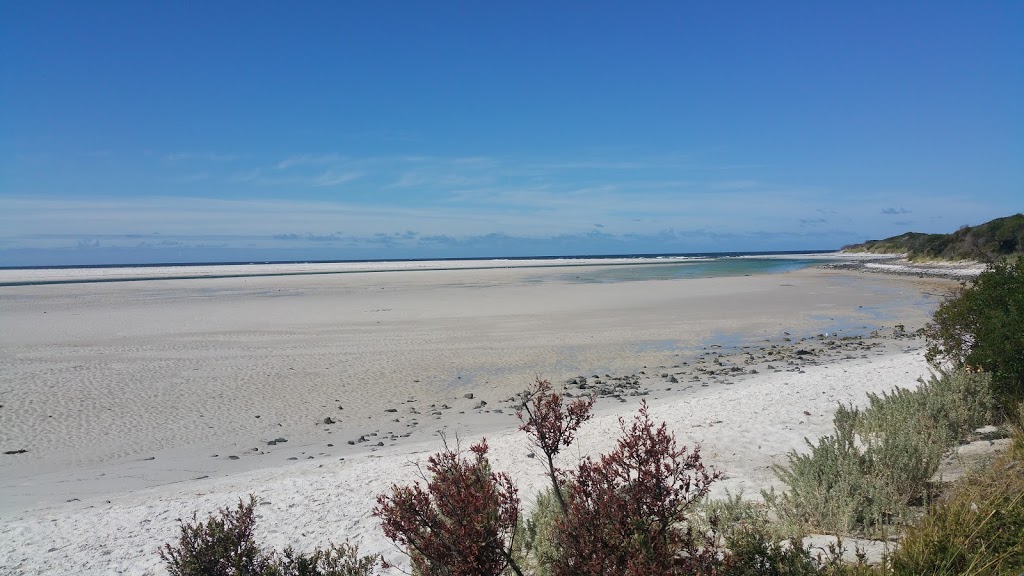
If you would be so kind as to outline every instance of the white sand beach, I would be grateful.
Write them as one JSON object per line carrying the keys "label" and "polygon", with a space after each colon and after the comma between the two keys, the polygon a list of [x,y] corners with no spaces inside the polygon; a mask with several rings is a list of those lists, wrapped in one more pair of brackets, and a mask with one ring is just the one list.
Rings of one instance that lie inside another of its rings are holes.
{"label": "white sand beach", "polygon": [[755,493],[773,483],[770,467],[809,438],[827,432],[835,402],[864,402],[864,392],[911,385],[927,371],[918,339],[898,337],[920,328],[953,282],[819,269],[744,277],[587,283],[574,281],[574,268],[495,268],[288,276],[162,280],[0,287],[0,449],[24,453],[0,455],[0,567],[0,574],[163,574],[156,547],[176,536],[176,519],[206,514],[252,492],[262,499],[259,528],[268,545],[306,548],[346,539],[396,560],[400,556],[384,538],[370,512],[376,494],[415,477],[415,463],[440,447],[439,429],[470,442],[487,435],[496,469],[511,471],[525,500],[544,482],[516,425],[512,397],[540,375],[558,384],[582,374],[605,384],[632,383],[605,394],[573,453],[604,451],[612,443],[619,415],[631,415],[642,397],[686,445],[700,443],[705,460],[726,475],[718,487]]}

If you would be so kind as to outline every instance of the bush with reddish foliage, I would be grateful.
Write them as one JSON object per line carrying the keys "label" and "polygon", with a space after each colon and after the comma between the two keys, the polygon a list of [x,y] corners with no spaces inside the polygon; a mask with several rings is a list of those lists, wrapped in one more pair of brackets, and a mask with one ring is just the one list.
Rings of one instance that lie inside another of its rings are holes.
{"label": "bush with reddish foliage", "polygon": [[[571,473],[557,468],[554,461],[559,452],[572,443],[580,426],[590,418],[594,400],[589,398],[565,403],[546,380],[538,380],[533,389],[524,393],[522,409],[518,414],[535,447],[544,454],[559,512],[547,534],[553,540],[543,544],[554,553],[531,560],[539,572],[561,576],[679,574],[712,574],[720,562],[713,535],[702,534],[686,519],[697,500],[705,496],[719,475],[704,468],[698,449],[680,448],[663,423],[655,427],[644,402],[631,425],[619,419],[623,435],[612,452],[595,460],[587,458]],[[513,556],[520,501],[508,476],[491,472],[486,459],[486,442],[471,448],[474,458],[467,461],[448,448],[428,460],[426,486],[393,486],[390,495],[381,495],[374,513],[381,518],[385,534],[408,551],[415,571],[422,574],[469,575],[500,575],[508,570],[521,575],[523,571]]]}
{"label": "bush with reddish foliage", "polygon": [[644,402],[630,427],[620,418],[623,435],[614,450],[596,460],[586,458],[569,477],[565,513],[556,530],[561,555],[556,562],[554,572],[560,575],[588,575],[711,574],[719,560],[713,538],[695,531],[686,520],[696,501],[705,496],[719,475],[706,469],[701,461],[699,449],[680,448],[664,424],[655,427]]}
{"label": "bush with reddish foliage", "polygon": [[467,576],[498,576],[510,570],[516,574],[522,574],[512,555],[519,517],[520,503],[515,486],[505,473],[492,473],[486,455],[488,448],[485,440],[470,447],[471,458],[463,458],[457,449],[452,449],[445,445],[445,450],[429,458],[426,469],[430,476],[423,485],[417,482],[410,486],[393,485],[390,494],[379,495],[373,514],[380,517],[385,535],[407,550],[415,570],[424,575]]}
{"label": "bush with reddish foliage", "polygon": [[571,444],[580,426],[591,418],[591,411],[595,402],[594,398],[577,399],[567,405],[563,405],[563,396],[554,392],[549,381],[538,378],[533,389],[522,394],[522,409],[516,413],[522,422],[520,429],[528,435],[533,443],[546,457],[546,463],[554,494],[562,512],[566,509],[565,497],[562,490],[563,478],[560,478],[560,470],[554,465],[554,459],[561,450]]}

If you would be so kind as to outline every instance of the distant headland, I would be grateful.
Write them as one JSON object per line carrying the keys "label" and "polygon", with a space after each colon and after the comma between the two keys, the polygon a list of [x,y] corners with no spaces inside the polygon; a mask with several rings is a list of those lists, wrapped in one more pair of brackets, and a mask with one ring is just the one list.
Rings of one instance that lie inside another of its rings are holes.
{"label": "distant headland", "polygon": [[844,246],[840,251],[847,253],[904,254],[910,261],[935,260],[970,260],[982,262],[996,260],[1012,255],[1024,253],[1024,214],[1018,213],[1011,216],[998,218],[976,226],[964,226],[954,232],[946,234],[933,234],[909,232],[881,240],[871,240],[858,244]]}

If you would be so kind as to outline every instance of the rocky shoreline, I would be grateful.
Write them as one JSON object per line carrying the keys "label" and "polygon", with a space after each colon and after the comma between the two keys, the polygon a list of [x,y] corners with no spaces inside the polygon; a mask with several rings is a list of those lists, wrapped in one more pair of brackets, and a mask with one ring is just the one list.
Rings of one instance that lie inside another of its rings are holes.
{"label": "rocky shoreline", "polygon": [[828,269],[893,275],[922,278],[967,279],[975,277],[984,270],[985,265],[975,261],[938,262],[918,263],[909,261],[904,257],[890,256],[877,258],[864,258],[856,260],[824,264],[822,268]]}
{"label": "rocky shoreline", "polygon": [[[618,405],[645,399],[652,401],[682,397],[721,386],[729,386],[761,373],[805,373],[805,368],[846,360],[864,359],[900,352],[914,352],[924,348],[922,329],[907,329],[902,323],[874,329],[867,333],[822,333],[800,336],[784,332],[776,338],[754,344],[730,345],[710,343],[695,350],[678,352],[678,363],[643,367],[628,374],[582,374],[555,384],[566,397],[594,397],[598,408],[614,409]],[[491,423],[485,428],[502,429],[514,422],[522,401],[520,394],[489,399],[478,393],[469,392],[450,400],[426,402],[411,397],[401,404],[384,410],[390,425],[338,430],[331,428],[344,423],[329,416],[316,424],[325,432],[326,451],[307,445],[287,449],[284,438],[256,439],[253,449],[240,451],[241,457],[268,456],[275,451],[285,460],[306,460],[376,451],[419,440],[423,434],[433,434],[446,429],[476,428],[483,421]],[[213,457],[239,459],[237,455],[217,454]],[[335,439],[335,431],[346,435],[347,439]]]}

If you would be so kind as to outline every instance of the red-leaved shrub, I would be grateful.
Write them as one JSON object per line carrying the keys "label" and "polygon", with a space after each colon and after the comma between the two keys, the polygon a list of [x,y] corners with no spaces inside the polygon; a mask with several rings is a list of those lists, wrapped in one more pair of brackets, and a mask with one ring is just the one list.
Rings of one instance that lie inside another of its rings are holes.
{"label": "red-leaved shrub", "polygon": [[[592,398],[564,402],[563,396],[552,391],[551,383],[538,379],[533,389],[522,394],[521,428],[546,458],[545,463],[560,510],[547,533],[546,549],[553,552],[526,562],[556,576],[601,576],[611,574],[627,576],[713,574],[721,562],[713,534],[702,534],[687,519],[696,501],[705,496],[720,474],[705,469],[698,450],[679,447],[664,423],[655,427],[645,402],[630,426],[620,418],[622,434],[614,451],[595,460],[586,457],[571,473],[555,467],[555,457],[574,440],[580,426],[591,418]],[[380,495],[374,513],[381,518],[386,536],[405,548],[419,574],[465,576],[498,575],[508,570],[523,574],[513,555],[519,510],[517,492],[508,476],[491,472],[486,457],[486,442],[471,447],[474,458],[467,460],[448,448],[428,459],[426,485],[393,486],[389,495]]]}
{"label": "red-leaved shrub", "polygon": [[620,419],[623,435],[613,451],[597,460],[585,459],[569,477],[565,513],[556,530],[560,554],[553,567],[555,575],[580,576],[613,574],[635,576],[648,575],[711,574],[718,559],[712,538],[696,532],[687,522],[687,515],[695,501],[707,494],[711,483],[719,477],[719,473],[708,471],[701,461],[698,447],[691,451],[677,446],[674,436],[668,432],[664,423],[655,428],[646,404],[642,403],[639,413],[629,427]]}
{"label": "red-leaved shrub", "polygon": [[591,410],[595,402],[594,398],[577,399],[565,406],[563,402],[563,396],[552,391],[552,387],[549,381],[538,378],[533,389],[526,392],[522,395],[523,402],[521,410],[517,412],[517,417],[523,422],[520,429],[528,435],[533,443],[546,457],[546,464],[555,497],[562,512],[565,513],[566,503],[562,488],[563,479],[558,468],[554,465],[554,457],[564,448],[571,444],[580,426],[591,418]]}
{"label": "red-leaved shrub", "polygon": [[424,575],[467,576],[498,576],[510,568],[517,574],[523,574],[511,556],[520,507],[517,489],[505,473],[492,473],[486,455],[488,446],[484,440],[470,447],[471,458],[462,458],[457,447],[453,450],[446,445],[443,451],[428,458],[425,486],[418,482],[410,486],[393,485],[390,494],[379,495],[373,514],[380,518],[385,535],[407,550],[415,570]]}

